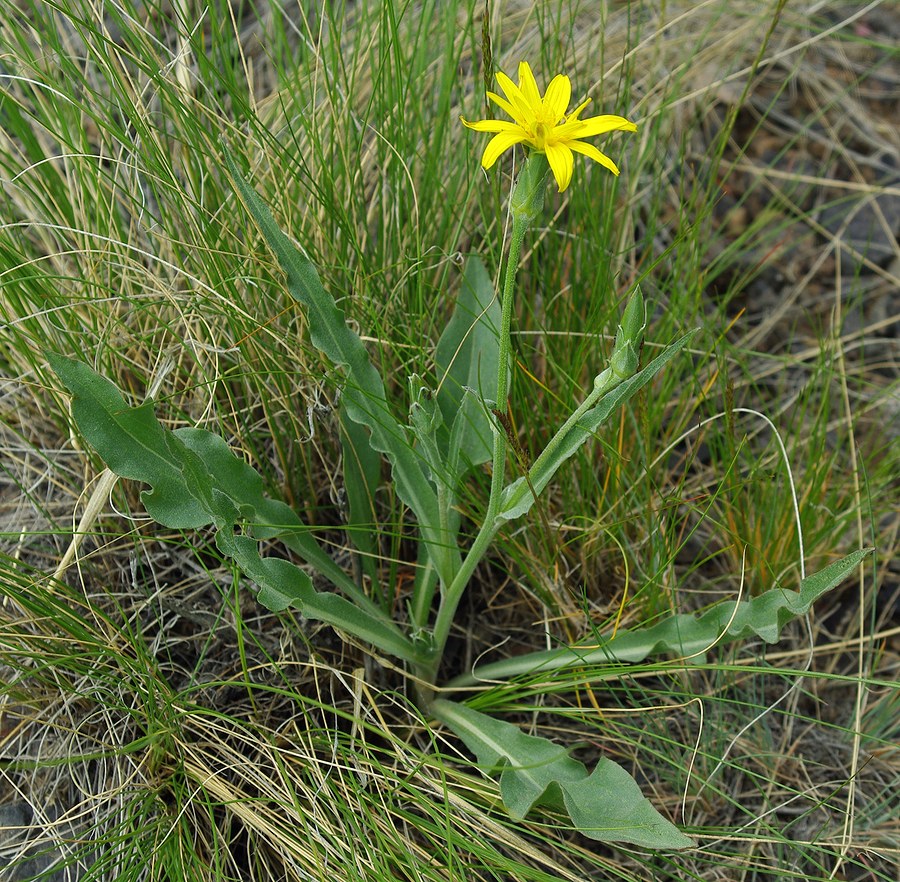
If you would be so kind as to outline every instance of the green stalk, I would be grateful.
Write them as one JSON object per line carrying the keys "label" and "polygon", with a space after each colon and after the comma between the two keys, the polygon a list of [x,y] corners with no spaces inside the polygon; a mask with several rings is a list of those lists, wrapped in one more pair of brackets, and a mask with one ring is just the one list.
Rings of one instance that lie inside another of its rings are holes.
{"label": "green stalk", "polygon": [[[538,153],[530,153],[510,195],[512,223],[501,301],[501,324],[498,345],[497,411],[505,415],[508,407],[509,383],[509,367],[511,347],[510,330],[513,305],[513,291],[523,242],[526,232],[543,208],[545,185],[550,170],[545,155]],[[495,422],[493,428],[492,474],[488,505],[480,530],[454,577],[444,591],[433,629],[433,659],[419,674],[429,682],[434,682],[458,605],[476,568],[503,522],[498,516],[501,506],[508,442],[504,428]]]}

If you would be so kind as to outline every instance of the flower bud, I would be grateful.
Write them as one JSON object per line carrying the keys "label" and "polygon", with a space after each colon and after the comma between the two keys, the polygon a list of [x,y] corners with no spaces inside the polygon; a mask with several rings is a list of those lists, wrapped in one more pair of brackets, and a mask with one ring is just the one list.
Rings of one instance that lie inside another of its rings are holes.
{"label": "flower bud", "polygon": [[411,375],[409,379],[409,385],[411,402],[409,411],[411,425],[419,440],[432,436],[442,423],[442,415],[431,389],[426,386],[418,375]]}
{"label": "flower bud", "polygon": [[643,332],[646,326],[646,313],[640,287],[636,286],[631,298],[623,314],[620,329],[627,338],[639,345],[642,340]]}
{"label": "flower bud", "polygon": [[617,377],[624,379],[634,374],[638,366],[638,352],[642,343],[646,319],[645,309],[640,289],[637,286],[625,310],[620,324],[617,331],[614,349],[610,362],[610,367]]}

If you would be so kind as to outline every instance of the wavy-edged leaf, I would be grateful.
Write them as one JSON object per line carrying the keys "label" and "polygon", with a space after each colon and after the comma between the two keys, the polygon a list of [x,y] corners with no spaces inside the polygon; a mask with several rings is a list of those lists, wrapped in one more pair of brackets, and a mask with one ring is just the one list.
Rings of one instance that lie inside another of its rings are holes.
{"label": "wavy-edged leaf", "polygon": [[[355,590],[354,584],[313,538],[294,511],[284,503],[264,496],[262,476],[231,450],[223,439],[204,429],[183,427],[170,432],[156,418],[151,400],[132,408],[115,385],[80,361],[48,351],[46,359],[72,394],[72,415],[81,432],[115,474],[150,485],[140,496],[149,515],[163,526],[180,529],[198,528],[212,524],[218,515],[211,494],[214,488],[232,502],[239,518],[249,523],[258,538],[278,538],[340,588]],[[190,456],[182,446],[197,456]]]}
{"label": "wavy-edged leaf", "polygon": [[259,552],[257,539],[220,530],[216,536],[216,544],[223,553],[233,558],[241,570],[260,587],[258,600],[269,609],[279,612],[293,605],[308,618],[320,621],[350,633],[383,651],[410,662],[420,661],[414,646],[397,627],[387,620],[364,611],[339,594],[315,591],[309,576],[289,561],[274,557],[262,557]]}
{"label": "wavy-edged leaf", "polygon": [[474,673],[455,678],[447,687],[458,687],[485,680],[497,680],[528,673],[548,672],[565,668],[616,663],[636,663],[654,655],[669,654],[688,659],[697,658],[713,647],[752,637],[758,637],[770,644],[777,641],[784,626],[790,621],[808,613],[814,602],[827,592],[842,583],[873,549],[865,548],[854,552],[802,580],[798,591],[775,588],[747,601],[721,601],[700,615],[680,614],[669,617],[648,628],[630,631],[620,631],[601,645],[579,646],[534,653],[481,666]]}
{"label": "wavy-edged leaf", "polygon": [[183,458],[167,431],[156,418],[151,399],[136,407],[130,407],[117,387],[81,361],[50,352],[45,354],[50,365],[72,395],[71,410],[73,418],[84,436],[97,451],[110,469],[122,477],[141,481],[151,486],[140,494],[149,516],[163,525],[179,529],[198,528],[212,523],[212,514],[201,492],[188,486],[183,470]]}
{"label": "wavy-edged leaf", "polygon": [[[278,539],[318,572],[343,591],[364,609],[384,615],[360,590],[347,574],[318,543],[309,529],[285,502],[265,496],[263,479],[255,469],[234,453],[222,438],[206,430],[192,427],[183,427],[175,430],[173,434],[202,461],[210,487],[229,500],[240,518],[255,537],[261,539]],[[216,514],[220,524],[227,520],[220,501]]]}
{"label": "wavy-edged leaf", "polygon": [[518,518],[529,511],[535,500],[535,494],[539,495],[548,484],[561,465],[574,454],[583,443],[590,438],[616,408],[630,399],[652,380],[658,372],[686,347],[697,331],[691,331],[670,345],[643,369],[611,390],[572,427],[548,456],[540,455],[529,472],[530,485],[521,477],[504,488],[499,517],[506,520]]}
{"label": "wavy-edged leaf", "polygon": [[[140,494],[149,515],[164,526],[185,529],[215,524],[219,549],[235,558],[250,578],[260,585],[259,601],[275,612],[293,604],[308,618],[322,620],[405,660],[417,660],[414,646],[384,612],[371,602],[322,549],[288,505],[264,496],[262,478],[220,438],[205,430],[187,427],[172,431],[163,427],[154,414],[151,401],[131,408],[115,385],[75,359],[48,352],[48,361],[72,394],[72,414],[80,430],[115,474],[151,485]],[[309,576],[289,561],[259,556],[257,540],[276,537],[352,598],[314,591]],[[232,536],[236,524],[252,531],[253,537]]]}
{"label": "wavy-edged leaf", "polygon": [[563,747],[546,739],[526,734],[515,726],[455,702],[439,699],[432,704],[433,715],[450,728],[468,746],[485,772],[500,771],[500,790],[503,801],[512,816],[521,820],[537,805],[542,804],[567,812],[577,830],[591,839],[607,842],[626,842],[646,848],[665,850],[691,847],[694,842],[660,814],[642,794],[638,785],[626,770],[608,758],[602,758],[590,775],[583,764],[571,758]]}
{"label": "wavy-edged leaf", "polygon": [[[334,299],[323,287],[313,264],[280,229],[268,208],[256,192],[243,178],[230,154],[226,150],[225,159],[240,196],[287,276],[288,292],[307,310],[311,341],[332,363],[345,368],[346,378],[341,397],[342,405],[349,419],[367,427],[371,433],[369,442],[374,449],[387,455],[398,495],[416,516],[424,539],[431,548],[440,549],[441,543],[436,495],[412,447],[406,430],[395,417],[387,401],[382,379],[370,360],[362,340],[350,327]],[[436,566],[441,566],[446,554],[442,552],[436,554]]]}

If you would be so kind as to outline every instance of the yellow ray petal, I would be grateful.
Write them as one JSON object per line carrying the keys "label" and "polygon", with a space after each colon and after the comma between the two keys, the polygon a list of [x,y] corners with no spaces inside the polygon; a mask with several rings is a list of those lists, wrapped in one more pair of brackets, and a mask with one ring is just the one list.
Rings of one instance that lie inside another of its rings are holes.
{"label": "yellow ray petal", "polygon": [[582,129],[578,130],[576,137],[581,138],[590,137],[612,131],[637,131],[637,125],[621,116],[607,115],[601,115],[581,121]]}
{"label": "yellow ray petal", "polygon": [[567,144],[547,144],[545,152],[555,179],[558,185],[559,192],[563,192],[569,185],[573,172],[573,153]]}
{"label": "yellow ray petal", "polygon": [[468,121],[460,116],[461,123],[467,127],[476,131],[487,132],[520,131],[520,127],[516,123],[500,120],[490,120]]}
{"label": "yellow ray petal", "polygon": [[571,122],[577,121],[580,114],[591,102],[592,98],[588,98],[583,102],[577,106],[575,110],[567,116],[566,121]]}
{"label": "yellow ray petal", "polygon": [[520,118],[520,115],[511,103],[495,93],[489,91],[486,96],[520,125],[524,126],[528,126],[528,120]]}
{"label": "yellow ray petal", "polygon": [[519,88],[525,99],[533,110],[533,112],[537,112],[541,107],[542,103],[539,90],[535,79],[528,63],[523,61],[519,65],[518,71],[519,79]]}
{"label": "yellow ray petal", "polygon": [[551,81],[544,96],[542,105],[545,117],[548,121],[552,121],[554,125],[564,118],[571,96],[571,83],[567,76],[560,74]]}
{"label": "yellow ray petal", "polygon": [[511,147],[525,140],[525,135],[517,126],[515,131],[505,131],[495,135],[489,142],[484,151],[481,162],[483,168],[490,169],[495,163],[501,154]]}
{"label": "yellow ray petal", "polygon": [[617,176],[620,172],[618,166],[608,157],[591,144],[579,141],[571,141],[568,146],[573,150],[586,156],[592,159],[600,164]]}
{"label": "yellow ray petal", "polygon": [[498,82],[513,108],[515,108],[515,113],[510,115],[519,122],[528,122],[534,119],[534,112],[518,87],[513,83],[511,79],[502,72],[498,71],[496,75]]}

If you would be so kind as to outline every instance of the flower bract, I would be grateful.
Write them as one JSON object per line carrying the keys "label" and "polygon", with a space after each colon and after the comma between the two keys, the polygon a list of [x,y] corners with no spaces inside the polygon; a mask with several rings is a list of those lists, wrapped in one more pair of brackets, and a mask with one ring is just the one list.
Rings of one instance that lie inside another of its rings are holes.
{"label": "flower bract", "polygon": [[528,62],[521,62],[518,69],[519,79],[518,85],[502,72],[497,72],[497,80],[506,98],[489,91],[487,97],[512,118],[512,122],[501,120],[462,121],[464,125],[477,131],[495,133],[484,150],[481,162],[485,169],[491,168],[503,152],[520,143],[546,155],[560,192],[564,191],[571,182],[574,162],[573,151],[591,158],[615,174],[620,174],[617,165],[593,145],[582,140],[612,131],[636,131],[638,126],[621,116],[601,115],[582,120],[580,116],[591,100],[585,100],[570,113],[566,113],[571,97],[571,84],[568,77],[561,74],[554,77],[542,98]]}

